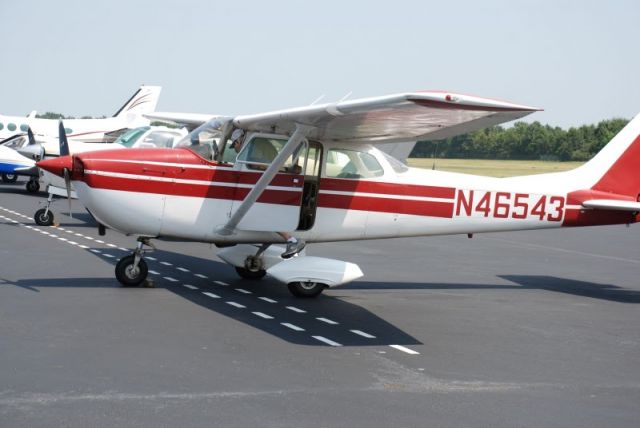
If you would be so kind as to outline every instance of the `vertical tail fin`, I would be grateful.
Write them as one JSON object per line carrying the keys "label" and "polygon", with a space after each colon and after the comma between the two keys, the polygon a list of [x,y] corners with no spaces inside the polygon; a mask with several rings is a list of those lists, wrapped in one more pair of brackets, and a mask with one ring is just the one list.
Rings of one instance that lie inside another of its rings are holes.
{"label": "vertical tail fin", "polygon": [[131,113],[137,114],[150,113],[155,111],[159,98],[162,87],[158,86],[148,86],[142,85],[134,94],[114,115],[113,117],[120,117],[125,116]]}
{"label": "vertical tail fin", "polygon": [[629,196],[636,199],[640,193],[640,114],[638,114],[592,159],[575,171],[584,177],[588,188],[599,191]]}

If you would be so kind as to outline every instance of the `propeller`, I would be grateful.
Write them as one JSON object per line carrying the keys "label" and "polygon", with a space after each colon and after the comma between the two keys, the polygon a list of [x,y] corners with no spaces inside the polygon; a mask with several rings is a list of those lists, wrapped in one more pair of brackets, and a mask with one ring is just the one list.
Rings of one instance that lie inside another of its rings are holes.
{"label": "propeller", "polygon": [[[68,142],[62,119],[59,119],[59,156],[66,156],[70,155]],[[72,219],[71,194],[71,177],[70,170],[66,166],[63,170],[63,176],[66,190],[69,209],[69,215]]]}
{"label": "propeller", "polygon": [[22,154],[28,154],[36,161],[44,159],[44,153],[45,151],[43,146],[37,142],[33,133],[29,126],[27,132],[28,138],[28,142],[27,146],[20,150]]}

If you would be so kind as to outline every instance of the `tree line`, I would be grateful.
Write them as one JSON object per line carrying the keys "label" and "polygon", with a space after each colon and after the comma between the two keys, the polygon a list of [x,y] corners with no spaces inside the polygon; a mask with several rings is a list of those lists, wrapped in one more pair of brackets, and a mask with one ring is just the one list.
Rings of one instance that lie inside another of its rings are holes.
{"label": "tree line", "polygon": [[532,123],[517,122],[510,128],[495,126],[470,133],[438,141],[419,141],[411,152],[411,157],[423,157],[489,159],[534,160],[585,161],[591,158],[605,145],[627,124],[629,120],[616,118],[602,121],[595,125],[586,125],[565,129],[543,125],[537,121]]}

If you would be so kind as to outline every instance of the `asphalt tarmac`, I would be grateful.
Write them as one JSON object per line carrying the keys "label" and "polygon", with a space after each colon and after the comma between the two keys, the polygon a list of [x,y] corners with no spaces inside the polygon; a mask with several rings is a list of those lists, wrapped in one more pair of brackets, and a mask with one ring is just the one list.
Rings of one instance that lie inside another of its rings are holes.
{"label": "asphalt tarmac", "polygon": [[0,427],[220,426],[227,427],[340,427],[406,426],[419,427],[640,427],[640,225],[478,235],[386,240],[309,245],[307,253],[359,263],[366,276],[352,284],[327,291],[317,299],[303,300],[290,296],[286,287],[268,278],[258,281],[244,280],[215,256],[215,247],[194,243],[156,242],[158,249],[147,258],[155,288],[122,288],[114,278],[114,264],[135,245],[135,239],[109,230],[101,238],[93,221],[75,200],[71,219],[64,199],[53,205],[59,227],[37,227],[31,218],[45,195],[28,195],[22,183],[0,185]]}

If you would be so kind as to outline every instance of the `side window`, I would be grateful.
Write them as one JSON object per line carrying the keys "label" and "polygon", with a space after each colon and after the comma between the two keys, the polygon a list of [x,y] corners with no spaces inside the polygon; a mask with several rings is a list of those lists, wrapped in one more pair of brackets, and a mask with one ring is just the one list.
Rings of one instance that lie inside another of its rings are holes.
{"label": "side window", "polygon": [[347,178],[351,179],[381,177],[384,173],[383,168],[374,156],[368,153],[354,150],[336,149],[332,149],[328,151],[325,172],[326,176],[332,178]]}
{"label": "side window", "polygon": [[[257,136],[252,138],[244,144],[237,158],[237,161],[246,164],[249,169],[265,170],[287,143],[287,139],[279,138]],[[291,172],[300,173],[302,166],[300,165],[304,160],[303,147],[292,155],[285,163],[283,167],[285,172]]]}
{"label": "side window", "polygon": [[3,130],[4,129],[4,125],[1,121],[0,123],[0,130]]}
{"label": "side window", "polygon": [[21,124],[20,126],[20,130],[23,132],[27,132],[29,127],[27,124]]}
{"label": "side window", "polygon": [[7,127],[9,131],[13,131],[12,132],[16,130],[16,125],[13,123],[9,123]]}

